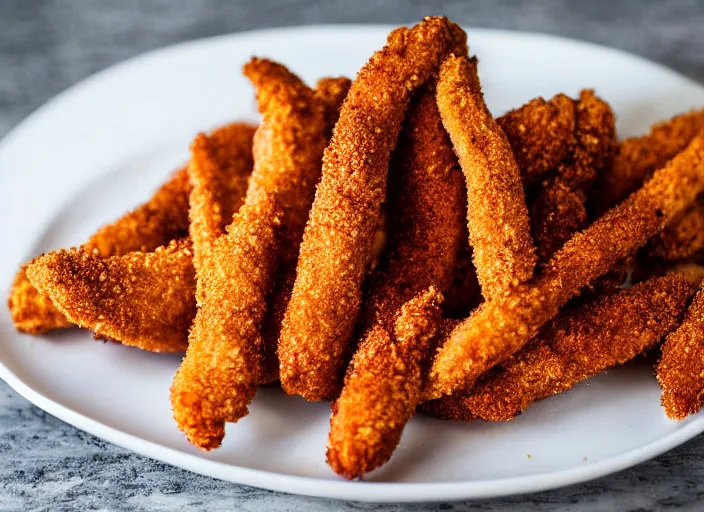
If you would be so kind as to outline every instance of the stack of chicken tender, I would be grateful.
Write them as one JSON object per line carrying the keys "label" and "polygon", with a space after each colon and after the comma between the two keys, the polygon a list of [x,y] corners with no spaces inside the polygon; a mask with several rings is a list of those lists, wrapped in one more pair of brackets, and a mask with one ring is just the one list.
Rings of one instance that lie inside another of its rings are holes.
{"label": "stack of chicken tender", "polygon": [[704,200],[704,110],[691,111],[655,126],[648,134],[618,142],[611,107],[590,89],[573,98],[560,94],[548,100],[538,98],[495,120],[483,99],[476,58],[470,55],[464,30],[442,17],[428,17],[412,28],[398,27],[353,79],[324,77],[312,89],[281,64],[254,57],[243,69],[253,85],[262,120],[258,126],[238,122],[195,137],[188,165],[174,174],[149,201],[94,234],[83,246],[44,254],[19,269],[8,303],[17,329],[34,335],[74,325],[93,330],[95,336],[154,352],[186,352],[170,388],[175,422],[191,443],[205,451],[221,446],[225,424],[242,418],[260,386],[278,381],[284,392],[333,403],[326,461],[335,472],[352,480],[390,460],[406,424],[418,410],[443,419],[509,421],[536,400],[566,390],[582,380],[659,347],[662,354],[656,370],[666,414],[676,420],[698,411],[704,403],[704,293],[698,291],[704,274]]}

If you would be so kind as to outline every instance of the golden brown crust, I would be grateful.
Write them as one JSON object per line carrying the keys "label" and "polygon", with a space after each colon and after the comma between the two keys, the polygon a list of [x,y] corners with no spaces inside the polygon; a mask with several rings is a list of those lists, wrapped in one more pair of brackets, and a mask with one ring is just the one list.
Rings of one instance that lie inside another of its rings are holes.
{"label": "golden brown crust", "polygon": [[651,239],[645,251],[649,258],[661,260],[665,262],[673,262],[686,259],[704,249],[704,198],[700,197],[696,203],[692,205],[676,218],[660,233]]}
{"label": "golden brown crust", "polygon": [[116,340],[123,344],[154,352],[182,352],[186,350],[188,329],[195,314],[195,281],[189,239],[182,239],[148,253],[135,251],[123,256],[103,258],[96,252],[83,249],[60,250],[41,256],[27,266],[27,275],[37,290],[49,297],[60,312],[76,325],[93,330],[97,336]]}
{"label": "golden brown crust", "polygon": [[124,255],[133,251],[150,252],[176,239],[185,237],[188,232],[188,197],[190,190],[187,169],[183,168],[177,172],[163,185],[155,193],[150,200],[119,218],[118,220],[99,229],[90,237],[83,247],[88,251],[95,249],[103,257]]}
{"label": "golden brown crust", "polygon": [[[463,205],[465,198],[462,174],[437,110],[434,86],[428,86],[420,90],[412,103],[391,163],[387,207],[394,215],[388,220],[388,260],[373,273],[360,317],[361,344],[348,370],[341,395],[333,409],[329,439],[328,462],[335,471],[348,478],[354,478],[383,464],[391,457],[406,423],[414,413],[420,397],[424,367],[429,355],[429,343],[439,323],[439,307],[442,297],[438,292],[450,287],[460,236],[463,231]],[[362,405],[366,411],[359,415]]]}
{"label": "golden brown crust", "polygon": [[[209,218],[213,212],[214,184],[207,181],[216,162],[217,143],[202,135],[192,146],[193,156],[190,171],[193,175],[192,220],[198,227],[197,234],[192,234],[196,248],[200,247],[200,263],[196,267],[199,307],[189,338],[189,348],[172,384],[171,399],[176,422],[192,444],[206,450],[219,446],[224,435],[224,422],[235,422],[244,416],[262,378],[262,346],[261,329],[277,266],[295,259],[295,247],[302,233],[320,168],[325,141],[324,106],[310,89],[284,67],[271,61],[254,58],[245,66],[244,71],[255,86],[262,120],[254,138],[254,167],[244,203],[223,236],[218,234],[217,218]],[[201,188],[211,190],[211,195],[201,194]]]}
{"label": "golden brown crust", "polygon": [[508,294],[483,304],[465,321],[458,325],[438,351],[431,370],[426,396],[430,399],[460,391],[468,391],[479,376],[523,347],[537,332],[540,327],[553,318],[569,299],[577,295],[580,289],[608,271],[617,263],[631,255],[675,216],[689,206],[704,189],[704,132],[694,139],[686,149],[671,161],[625,201],[605,214],[585,230],[574,235],[551,259],[538,276],[526,285],[521,285]]}
{"label": "golden brown crust", "polygon": [[531,232],[536,245],[539,262],[546,262],[573,234],[587,225],[587,213],[586,206],[587,192],[610,158],[615,144],[615,121],[613,113],[609,105],[598,97],[590,90],[583,90],[576,104],[577,118],[573,149],[559,165],[555,176],[543,182],[538,193],[531,206]]}
{"label": "golden brown crust", "polygon": [[362,281],[368,266],[379,216],[380,205],[386,194],[386,180],[390,155],[396,141],[411,92],[428,80],[456,39],[458,28],[443,18],[427,18],[413,29],[400,28],[389,34],[387,46],[374,54],[355,79],[344,103],[330,143],[325,152],[322,177],[310,215],[300,252],[294,289],[284,319],[279,346],[281,382],[285,392],[302,395],[311,401],[334,397],[340,389],[344,366],[343,355],[349,343],[360,305]]}
{"label": "golden brown crust", "polygon": [[[292,257],[291,261],[281,262],[275,280],[275,284],[269,300],[269,306],[262,330],[264,349],[264,357],[261,381],[262,385],[273,382],[279,379],[279,362],[277,352],[282,323],[291,295],[296,275],[296,263],[302,236],[302,227],[298,232],[298,236],[294,241],[294,246],[288,252]],[[333,128],[339,117],[339,111],[349,89],[351,82],[348,78],[339,77],[335,78],[324,78],[318,81],[315,90],[315,96],[324,106],[325,131],[324,136],[325,145],[329,141]],[[313,198],[312,190],[306,190],[308,200],[305,216],[307,218]],[[320,175],[320,169],[315,173],[317,185]]]}
{"label": "golden brown crust", "polygon": [[8,306],[14,326],[18,331],[33,334],[41,334],[55,329],[66,328],[72,325],[60,312],[47,297],[41,294],[36,290],[27,277],[26,273],[27,263],[18,270],[13,281],[8,301]]}
{"label": "golden brown crust", "polygon": [[532,277],[536,259],[530,232],[528,216],[520,173],[511,148],[502,130],[491,116],[484,102],[476,70],[476,64],[465,57],[451,55],[441,66],[437,89],[437,103],[445,127],[450,136],[466,179],[468,199],[468,221],[470,241],[473,249],[473,258],[484,297],[489,298],[502,294],[512,286],[524,282]]}
{"label": "golden brown crust", "polygon": [[547,324],[531,342],[514,356],[482,377],[475,388],[465,396],[455,395],[430,402],[422,409],[438,417],[466,421],[475,417],[491,421],[508,421],[524,410],[534,401],[565,391],[578,382],[594,375],[609,367],[624,363],[651,348],[669,332],[677,327],[684,311],[696,288],[677,273],[661,277],[657,277],[611,295],[597,297],[585,303],[563,310],[554,320]]}
{"label": "golden brown crust", "polygon": [[532,100],[528,103],[497,118],[497,122],[504,132],[513,151],[517,163],[521,171],[524,185],[527,188],[537,183],[543,175],[556,168],[572,149],[577,116],[574,101],[564,94],[559,94],[547,101],[540,97]]}
{"label": "golden brown crust", "polygon": [[411,106],[392,159],[386,208],[393,213],[387,221],[387,252],[384,263],[372,274],[360,315],[360,331],[364,331],[376,323],[384,323],[388,328],[400,306],[430,286],[435,286],[442,294],[450,287],[464,222],[462,215],[465,200],[463,178],[449,138],[442,125],[435,101],[435,87],[431,86],[421,89]]}
{"label": "golden brown crust", "polygon": [[[123,255],[136,250],[145,252],[152,251],[160,246],[168,244],[171,240],[185,236],[188,228],[188,196],[190,189],[186,170],[182,169],[174,174],[168,181],[157,190],[150,200],[124,215],[114,222],[101,228],[92,235],[83,247],[89,251],[95,247],[103,257]],[[65,328],[72,325],[54,306],[51,301],[37,292],[26,277],[24,265],[15,276],[9,298],[8,304],[13,321],[18,331],[34,334],[39,334],[59,328]]]}
{"label": "golden brown crust", "polygon": [[356,478],[388,461],[398,443],[405,424],[413,415],[421,397],[424,363],[440,322],[440,303],[443,297],[432,287],[402,306],[395,322],[387,328],[381,322],[374,325],[356,353],[346,376],[342,392],[333,407],[327,454],[327,462],[335,472],[349,479]]}
{"label": "golden brown crust", "polygon": [[212,240],[222,235],[243,203],[253,166],[252,145],[256,127],[245,123],[234,123],[215,130],[209,135],[199,134],[192,145],[192,155],[187,169],[192,191],[189,198],[190,203],[190,221],[189,232],[193,242],[194,266],[198,272],[202,259]]}
{"label": "golden brown crust", "polygon": [[667,415],[672,419],[682,419],[691,414],[698,412],[704,404],[704,293],[700,289],[686,313],[682,323],[675,331],[668,335],[662,347],[662,355],[656,369],[656,375],[662,389],[661,402]]}
{"label": "golden brown crust", "polygon": [[635,190],[656,170],[662,167],[672,158],[688,146],[690,142],[704,127],[704,109],[687,112],[669,120],[655,124],[648,134],[623,140],[618,144],[610,164],[605,170],[597,185],[594,195],[594,211],[597,216],[622,201]]}

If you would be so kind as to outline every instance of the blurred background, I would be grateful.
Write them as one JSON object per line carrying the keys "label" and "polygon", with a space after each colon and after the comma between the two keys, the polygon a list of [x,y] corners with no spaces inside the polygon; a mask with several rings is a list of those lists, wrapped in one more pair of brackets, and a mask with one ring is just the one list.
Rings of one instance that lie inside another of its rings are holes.
{"label": "blurred background", "polygon": [[[260,28],[329,23],[408,23],[430,14],[443,14],[462,25],[548,33],[580,39],[622,49],[664,64],[700,82],[704,82],[704,1],[691,0],[647,1],[634,0],[577,2],[568,0],[430,1],[373,0],[341,1],[292,0],[229,1],[225,0],[128,0],[99,2],[88,0],[0,0],[0,138],[37,107],[75,83],[111,65],[149,50],[188,40]],[[198,476],[131,454],[66,425],[28,403],[0,380],[0,510],[166,510],[184,506],[190,510],[232,509],[307,510],[371,510],[377,507],[289,496],[225,483]],[[470,504],[418,505],[414,510],[465,510],[476,506],[484,510],[659,510],[670,506],[699,511],[704,494],[704,435],[669,453],[627,471],[592,482],[557,491]],[[382,508],[387,511],[406,509],[391,505]]]}

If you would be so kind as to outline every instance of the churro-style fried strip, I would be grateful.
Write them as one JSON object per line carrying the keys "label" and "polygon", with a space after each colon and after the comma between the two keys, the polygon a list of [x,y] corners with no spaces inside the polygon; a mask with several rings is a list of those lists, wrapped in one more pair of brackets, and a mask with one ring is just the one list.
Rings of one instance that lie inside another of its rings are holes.
{"label": "churro-style fried strip", "polygon": [[[162,245],[168,244],[171,240],[185,236],[188,228],[188,196],[190,189],[186,170],[182,169],[156,191],[150,200],[111,224],[101,228],[91,236],[83,247],[87,250],[97,249],[103,257],[118,256],[137,250],[146,252],[151,251]],[[8,305],[15,326],[19,331],[34,334],[40,334],[54,329],[68,327],[72,325],[54,306],[51,301],[37,292],[26,277],[24,265],[15,276],[9,298]]]}
{"label": "churro-style fried strip", "polygon": [[473,258],[484,297],[489,298],[502,294],[512,286],[524,282],[532,277],[536,260],[520,173],[507,138],[486,107],[480,88],[475,61],[452,55],[441,65],[437,89],[437,102],[443,123],[452,141],[466,179],[468,199],[467,213],[470,239],[473,250]]}
{"label": "churro-style fried strip", "polygon": [[412,29],[400,28],[392,32],[385,47],[373,55],[354,80],[341,110],[340,117],[323,160],[323,173],[302,242],[293,292],[285,316],[279,343],[280,375],[282,386],[287,393],[301,395],[310,400],[332,398],[339,392],[345,362],[343,357],[352,336],[360,305],[362,282],[369,263],[382,201],[386,194],[386,183],[390,154],[394,147],[411,93],[429,79],[447,53],[464,34],[458,27],[442,17],[426,18]]}
{"label": "churro-style fried strip", "polygon": [[49,298],[60,312],[76,325],[93,330],[97,336],[116,340],[123,344],[154,352],[182,352],[186,350],[188,329],[195,314],[195,280],[189,239],[182,239],[150,252],[133,251],[123,256],[103,258],[96,252],[84,249],[58,250],[36,258],[27,268],[27,275],[39,292]]}
{"label": "churro-style fried strip", "polygon": [[656,170],[662,167],[672,158],[682,151],[699,132],[704,129],[704,109],[688,112],[654,125],[648,134],[623,140],[618,144],[610,164],[605,170],[598,183],[594,195],[594,211],[597,216],[620,202],[636,189]]}
{"label": "churro-style fried strip", "polygon": [[537,183],[543,175],[557,167],[572,149],[577,118],[574,100],[563,94],[559,94],[547,101],[540,97],[533,100],[519,108],[507,113],[496,120],[504,132],[513,151],[518,166],[522,173],[523,184],[527,188]]}
{"label": "churro-style fried strip", "polygon": [[704,404],[704,292],[700,289],[686,313],[683,322],[675,331],[668,335],[662,347],[662,355],[656,369],[656,375],[662,389],[661,402],[668,417],[672,419],[682,419],[691,414],[697,413]]}
{"label": "churro-style fried strip", "polygon": [[648,256],[653,259],[659,259],[665,262],[673,262],[689,258],[704,248],[704,198],[699,198],[696,203],[692,205],[676,218],[660,233],[652,238],[645,250]]}
{"label": "churro-style fried strip", "polygon": [[676,328],[687,305],[697,288],[676,273],[654,278],[614,294],[594,298],[587,302],[564,310],[541,330],[535,338],[512,358],[480,378],[476,387],[465,396],[455,395],[426,404],[423,409],[438,417],[467,421],[474,417],[492,421],[508,421],[523,411],[534,401],[568,390],[577,383],[615,365],[622,364],[655,346],[667,333]]}
{"label": "churro-style fried strip", "polygon": [[613,113],[609,105],[598,97],[590,90],[583,90],[576,105],[577,117],[574,149],[559,165],[555,176],[542,183],[541,188],[531,206],[531,232],[534,239],[539,262],[545,262],[576,232],[587,225],[587,213],[585,205],[588,190],[609,160],[615,143],[615,121]]}
{"label": "churro-style fried strip", "polygon": [[[298,236],[289,241],[293,246],[288,248],[284,254],[288,259],[280,262],[274,286],[269,302],[269,306],[262,330],[264,349],[263,365],[261,383],[270,383],[279,379],[279,362],[277,354],[278,342],[284,315],[290,299],[296,275],[296,264],[304,225],[300,224],[296,227]],[[329,141],[333,128],[339,117],[339,111],[351,84],[350,80],[344,77],[332,78],[327,77],[318,81],[315,91],[316,98],[324,104],[325,130],[324,138],[325,144]],[[307,217],[314,194],[314,189],[309,187],[302,192],[308,199],[305,217]],[[320,176],[320,168],[315,177],[316,184]]]}
{"label": "churro-style fried strip", "polygon": [[327,462],[335,472],[352,480],[388,461],[399,441],[405,424],[413,415],[420,400],[425,362],[440,322],[440,303],[443,297],[432,287],[425,292],[402,306],[395,322],[389,328],[378,322],[373,326],[354,357],[347,374],[341,395],[333,405]]}
{"label": "churro-style fried strip", "polygon": [[[439,307],[442,297],[439,292],[450,287],[463,224],[463,204],[466,198],[461,173],[449,139],[442,125],[435,101],[435,87],[429,86],[420,91],[412,103],[391,163],[387,209],[395,214],[389,217],[387,262],[374,272],[361,314],[360,330],[363,334],[359,348],[348,370],[341,395],[333,409],[329,439],[328,462],[335,471],[348,478],[353,478],[382,464],[391,457],[405,425],[414,412],[420,397],[422,382],[421,368],[427,368],[430,341],[439,323]],[[366,409],[363,418],[359,416],[359,406],[375,403]],[[394,319],[399,314],[394,334]]]}
{"label": "churro-style fried strip", "polygon": [[[175,420],[190,442],[205,451],[219,446],[224,435],[225,422],[238,420],[245,415],[262,377],[262,347],[261,328],[278,263],[294,256],[291,247],[301,235],[321,164],[325,140],[324,106],[310,89],[284,67],[271,61],[254,58],[243,69],[255,86],[262,120],[254,139],[254,167],[244,203],[224,235],[212,237],[213,230],[193,236],[194,244],[202,244],[200,264],[196,266],[199,307],[189,338],[189,347],[172,383],[171,398]],[[207,187],[200,163],[207,169],[217,147],[202,134],[191,147],[194,154],[190,170],[194,187],[192,196],[193,222],[202,228],[210,225],[210,220],[197,218],[213,211],[207,202],[212,198],[201,194],[201,182]]]}
{"label": "churro-style fried strip", "polygon": [[671,161],[625,201],[606,213],[583,231],[574,235],[551,259],[536,278],[505,295],[484,303],[466,320],[458,325],[438,351],[430,373],[426,396],[431,399],[456,392],[468,392],[479,376],[523,347],[543,325],[556,316],[560,308],[582,288],[607,272],[618,262],[633,254],[673,218],[690,205],[704,189],[704,132],[694,139],[686,149]]}

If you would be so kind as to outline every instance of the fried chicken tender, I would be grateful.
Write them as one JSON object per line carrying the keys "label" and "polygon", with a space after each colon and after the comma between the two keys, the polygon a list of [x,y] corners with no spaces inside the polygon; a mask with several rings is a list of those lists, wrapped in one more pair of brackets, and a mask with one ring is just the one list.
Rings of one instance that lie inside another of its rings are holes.
{"label": "fried chicken tender", "polygon": [[199,219],[213,211],[209,196],[200,192],[206,188],[214,147],[205,135],[198,136],[192,147],[193,157],[190,170],[194,189],[191,199],[195,229],[209,228],[197,234],[192,232],[194,243],[200,245],[200,263],[196,267],[199,307],[189,338],[188,350],[174,378],[171,390],[171,400],[176,422],[192,444],[206,451],[220,446],[226,421],[235,422],[248,413],[248,405],[256,391],[262,375],[262,323],[267,310],[267,298],[272,288],[277,265],[288,257],[286,253],[302,232],[315,184],[320,173],[322,155],[325,145],[325,106],[304,83],[282,66],[268,60],[253,58],[244,68],[244,74],[254,83],[262,119],[254,139],[254,167],[244,203],[223,235],[212,238],[209,219]]}
{"label": "fried chicken tender", "polygon": [[635,190],[656,170],[660,168],[689,145],[691,141],[704,127],[704,109],[688,112],[654,125],[648,134],[623,140],[617,146],[611,162],[599,180],[594,197],[594,211],[597,216],[622,201]]}
{"label": "fried chicken tender", "polygon": [[102,258],[96,250],[90,251],[84,248],[55,251],[39,257],[27,266],[27,276],[39,292],[49,298],[58,310],[72,323],[92,330],[100,337],[117,340],[122,344],[153,352],[185,352],[187,344],[187,333],[196,311],[195,296],[195,280],[189,239],[181,239],[150,252],[134,251],[122,256]]}
{"label": "fried chicken tender", "polygon": [[704,131],[690,143],[686,149],[672,160],[637,191],[581,232],[574,235],[546,264],[538,276],[524,285],[520,285],[505,295],[484,303],[470,317],[455,328],[436,354],[430,374],[425,397],[431,399],[457,392],[468,392],[480,375],[505,360],[525,345],[543,325],[556,316],[560,309],[585,286],[610,270],[615,264],[631,255],[678,214],[694,202],[696,196],[704,190]]}
{"label": "fried chicken tender", "polygon": [[704,292],[700,289],[686,312],[683,322],[676,330],[668,335],[663,345],[661,358],[656,368],[656,375],[662,389],[661,402],[668,417],[672,419],[683,419],[688,415],[697,413],[704,404]]}
{"label": "fried chicken tender", "polygon": [[662,232],[651,239],[645,251],[651,259],[658,259],[668,263],[686,259],[704,249],[704,198],[699,197],[697,201],[669,224]]}
{"label": "fried chicken tender", "polygon": [[360,307],[361,286],[370,261],[382,201],[385,196],[389,162],[412,91],[428,80],[458,39],[463,39],[464,35],[460,28],[441,17],[429,17],[410,30],[404,27],[392,31],[385,47],[373,55],[354,80],[341,110],[340,117],[323,160],[323,172],[301,245],[294,288],[284,319],[279,344],[281,385],[288,394],[298,394],[310,400],[333,398],[340,390],[345,362],[343,356],[349,345]]}
{"label": "fried chicken tender", "polygon": [[574,100],[563,94],[558,94],[546,102],[542,97],[533,99],[528,103],[497,118],[497,122],[504,132],[513,151],[517,163],[522,172],[523,185],[527,188],[537,183],[545,174],[554,169],[561,163],[572,149],[577,118]]}
{"label": "fried chicken tender", "polygon": [[425,292],[403,305],[390,329],[379,322],[372,327],[360,348],[356,353],[350,366],[341,395],[333,405],[327,462],[335,472],[349,479],[353,479],[384,464],[391,456],[400,439],[405,424],[413,415],[421,397],[424,364],[440,321],[440,303],[443,297],[432,287]]}
{"label": "fried chicken tender", "polygon": [[[575,143],[576,110],[575,101],[563,94],[559,94],[547,101],[542,98],[534,99],[517,109],[510,111],[496,120],[506,135],[519,167],[525,188],[532,187],[546,174],[556,168],[572,149]],[[481,294],[475,268],[472,262],[472,252],[468,242],[468,232],[462,234],[463,243],[460,247],[453,285],[445,295],[443,306],[445,313],[453,318],[465,318],[481,299]],[[584,210],[576,200],[574,206],[577,212],[556,218],[570,219]],[[570,204],[567,199],[556,202],[564,208],[569,208]],[[559,225],[556,229],[568,229]],[[568,199],[575,197],[571,193]]]}
{"label": "fried chicken tender", "polygon": [[[194,265],[197,273],[202,266],[213,240],[224,234],[243,203],[254,164],[253,160],[252,147],[256,127],[245,123],[235,123],[216,130],[208,136],[203,135],[198,137],[191,148],[192,155],[188,170],[188,174],[192,189],[189,200],[190,208],[190,220],[189,233],[193,241]],[[202,292],[202,287],[198,286],[198,294]],[[202,300],[199,294],[198,301]]]}
{"label": "fried chicken tender", "polygon": [[[113,297],[111,303],[102,299],[105,293],[103,286],[91,281],[99,265],[93,260],[103,256],[93,244],[93,240],[100,240],[110,232],[121,233],[113,238],[124,240],[116,244],[108,242],[102,247],[121,251],[130,248],[125,233],[129,231],[138,232],[132,225],[135,219],[152,219],[176,215],[167,199],[176,196],[179,189],[186,197],[191,187],[180,170],[173,179],[159,190],[151,201],[125,217],[124,229],[120,230],[118,221],[112,226],[104,228],[78,251],[67,251],[42,257],[44,286],[54,289],[58,308],[71,310],[71,321],[80,326],[93,329],[96,337],[109,338],[127,345],[137,346],[145,350],[179,352],[185,351],[188,330],[195,314],[195,293],[192,262],[193,252],[190,244],[182,242],[171,250],[151,256],[146,251],[136,251],[141,254],[127,253],[126,257],[110,257],[100,275],[105,281],[119,283],[129,276],[136,279],[134,266],[143,260],[148,267],[139,269],[139,279],[159,285],[152,290],[144,290],[137,286],[132,293]],[[254,127],[248,124],[236,123],[216,130],[212,137],[218,141],[217,165],[225,171],[220,184],[222,190],[230,192],[224,205],[226,210],[236,203],[237,207],[241,204],[252,165],[251,144]],[[158,229],[142,231],[143,235],[135,235],[135,242],[142,241],[144,248],[153,252],[151,245],[159,240]],[[68,265],[68,259],[76,274],[70,281],[58,271],[59,265]],[[177,261],[172,275],[158,267],[173,261]],[[157,319],[169,319],[170,324],[164,327]],[[164,237],[174,235],[175,231],[162,231]],[[79,308],[80,304],[93,304],[93,308]],[[128,318],[145,318],[138,322],[128,322]],[[161,296],[157,302],[151,299],[160,292]],[[113,311],[99,311],[108,305]],[[77,256],[84,253],[90,254],[91,258]]]}
{"label": "fried chicken tender", "polygon": [[655,346],[664,336],[677,327],[689,301],[697,289],[681,275],[675,273],[660,277],[656,277],[615,294],[597,297],[589,301],[564,310],[541,330],[535,338],[512,358],[481,377],[476,387],[467,396],[455,395],[426,404],[423,409],[438,417],[466,421],[475,417],[491,421],[508,421],[523,411],[536,400],[566,391],[579,382],[599,373],[609,367],[624,363]]}
{"label": "fried chicken tender", "polygon": [[587,192],[609,160],[615,143],[615,121],[613,113],[609,105],[595,95],[592,90],[583,90],[576,104],[577,118],[573,150],[559,165],[555,176],[543,182],[538,193],[531,206],[531,230],[539,261],[545,262],[576,232],[585,227],[587,223],[587,213],[586,206]]}
{"label": "fried chicken tender", "polygon": [[[348,478],[354,478],[384,463],[391,457],[406,423],[414,412],[421,394],[422,372],[430,355],[429,344],[440,321],[439,306],[443,299],[439,292],[450,287],[463,224],[463,204],[466,200],[462,174],[437,110],[434,86],[427,86],[418,92],[412,103],[391,162],[387,207],[394,215],[389,218],[387,262],[373,273],[360,318],[360,329],[363,334],[359,348],[347,372],[341,394],[333,408],[329,441],[328,462],[335,471]],[[367,407],[363,419],[359,414],[359,405],[374,403],[374,407]],[[394,318],[401,313],[394,328]]]}
{"label": "fried chicken tender", "polygon": [[[278,342],[284,315],[290,299],[296,276],[296,265],[303,232],[312,201],[314,197],[314,188],[320,177],[320,168],[316,174],[307,178],[306,186],[301,189],[302,198],[306,199],[305,208],[298,208],[297,222],[289,227],[290,231],[289,244],[282,255],[274,287],[269,302],[269,306],[262,330],[264,349],[264,359],[261,383],[270,383],[279,379],[279,362],[277,354]],[[325,127],[324,141],[326,145],[329,140],[333,129],[339,117],[339,111],[349,89],[351,82],[348,78],[342,77],[333,78],[327,77],[318,81],[315,91],[316,98],[324,105]]]}
{"label": "fried chicken tender", "polygon": [[437,103],[443,123],[452,141],[466,180],[468,199],[467,217],[475,267],[484,297],[489,298],[502,294],[512,286],[524,282],[532,277],[536,261],[520,172],[505,134],[490,114],[484,102],[477,74],[475,61],[452,55],[441,65],[437,88]]}
{"label": "fried chicken tender", "polygon": [[[83,246],[88,252],[96,248],[103,257],[123,255],[136,250],[148,252],[168,243],[172,240],[186,235],[188,228],[188,195],[190,191],[186,169],[182,169],[176,173],[163,185],[156,192],[149,201],[110,224],[99,229]],[[13,321],[18,331],[34,334],[41,334],[55,329],[69,327],[73,325],[54,306],[50,300],[36,291],[27,278],[25,273],[27,265],[23,265],[14,278],[8,304]]]}

